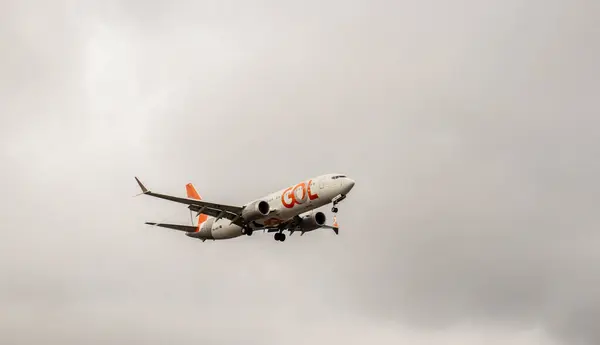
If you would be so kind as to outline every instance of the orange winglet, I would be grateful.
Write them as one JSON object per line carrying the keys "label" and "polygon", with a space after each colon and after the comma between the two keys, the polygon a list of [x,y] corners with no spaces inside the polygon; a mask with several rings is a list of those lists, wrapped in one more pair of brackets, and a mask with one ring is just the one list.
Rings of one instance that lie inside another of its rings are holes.
{"label": "orange winglet", "polygon": [[186,183],[186,190],[188,198],[190,198],[200,200],[202,199],[194,187],[192,183],[188,183],[187,185]]}

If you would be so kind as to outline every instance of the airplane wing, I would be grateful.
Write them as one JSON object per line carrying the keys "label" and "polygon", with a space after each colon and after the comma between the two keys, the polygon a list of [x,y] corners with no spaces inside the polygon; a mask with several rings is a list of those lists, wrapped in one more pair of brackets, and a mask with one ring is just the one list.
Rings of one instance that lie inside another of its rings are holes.
{"label": "airplane wing", "polygon": [[330,229],[332,229],[335,233],[337,236],[339,233],[339,226],[338,228],[337,223],[334,223],[334,225],[326,225],[326,224],[320,227]]}
{"label": "airplane wing", "polygon": [[[259,230],[264,230],[269,233],[281,231],[286,230],[290,231],[290,236],[295,232],[297,227],[301,220],[302,217],[296,216],[291,219],[281,224],[277,227],[269,227]],[[334,216],[334,225],[329,225],[325,224],[320,227],[322,228],[329,229],[333,230],[336,235],[340,234],[339,233],[339,227],[337,221]]]}
{"label": "airplane wing", "polygon": [[300,217],[296,215],[296,216],[276,226],[266,227],[258,230],[264,230],[269,233],[281,231],[286,230],[293,232],[295,228],[299,223],[302,219]]}
{"label": "airplane wing", "polygon": [[241,226],[244,226],[241,216],[243,207],[216,203],[207,202],[202,200],[174,196],[157,193],[151,191],[146,188],[136,176],[135,178],[141,189],[143,194],[163,199],[188,205],[188,208],[193,211],[218,218],[223,218],[230,219],[234,223]]}

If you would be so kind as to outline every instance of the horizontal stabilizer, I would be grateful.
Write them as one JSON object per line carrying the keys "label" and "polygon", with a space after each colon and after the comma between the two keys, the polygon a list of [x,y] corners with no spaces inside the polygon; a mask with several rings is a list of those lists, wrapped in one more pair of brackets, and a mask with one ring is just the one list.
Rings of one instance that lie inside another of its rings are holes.
{"label": "horizontal stabilizer", "polygon": [[162,227],[171,229],[176,230],[188,232],[194,232],[198,229],[194,226],[190,226],[175,224],[167,224],[157,223],[147,222],[144,224]]}

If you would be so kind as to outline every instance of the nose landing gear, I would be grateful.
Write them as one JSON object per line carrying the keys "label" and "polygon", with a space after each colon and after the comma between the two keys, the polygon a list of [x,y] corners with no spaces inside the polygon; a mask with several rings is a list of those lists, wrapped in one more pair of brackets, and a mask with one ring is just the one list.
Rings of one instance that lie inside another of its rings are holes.
{"label": "nose landing gear", "polygon": [[333,211],[333,220],[334,222],[332,228],[336,234],[337,236],[339,229],[339,225],[337,221],[337,217],[338,209],[337,204],[346,198],[346,197],[347,196],[342,194],[332,200],[333,202],[332,213]]}
{"label": "nose landing gear", "polygon": [[346,198],[346,195],[342,194],[341,194],[332,200],[333,202],[332,212],[335,213],[339,212],[338,211],[338,209],[337,204],[339,203]]}

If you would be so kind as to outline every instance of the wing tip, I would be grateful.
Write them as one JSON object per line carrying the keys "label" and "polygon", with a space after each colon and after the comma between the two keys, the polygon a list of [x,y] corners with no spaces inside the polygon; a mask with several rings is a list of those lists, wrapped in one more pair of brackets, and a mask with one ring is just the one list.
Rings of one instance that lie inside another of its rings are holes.
{"label": "wing tip", "polygon": [[141,189],[144,194],[149,192],[149,191],[138,178],[137,176],[134,176],[135,179]]}

